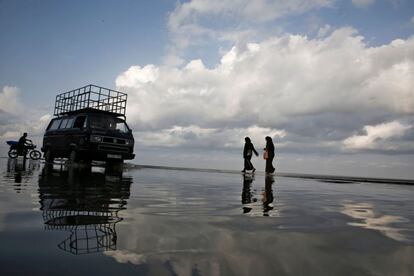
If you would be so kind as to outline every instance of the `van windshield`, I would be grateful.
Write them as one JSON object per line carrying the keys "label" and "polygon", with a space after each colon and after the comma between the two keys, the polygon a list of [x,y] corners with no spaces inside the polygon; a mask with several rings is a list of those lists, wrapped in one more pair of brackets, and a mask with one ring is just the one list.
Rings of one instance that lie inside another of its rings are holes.
{"label": "van windshield", "polygon": [[91,115],[89,116],[90,122],[90,127],[93,129],[100,129],[117,131],[122,133],[126,133],[130,131],[129,130],[123,119],[118,118],[114,117],[105,115]]}

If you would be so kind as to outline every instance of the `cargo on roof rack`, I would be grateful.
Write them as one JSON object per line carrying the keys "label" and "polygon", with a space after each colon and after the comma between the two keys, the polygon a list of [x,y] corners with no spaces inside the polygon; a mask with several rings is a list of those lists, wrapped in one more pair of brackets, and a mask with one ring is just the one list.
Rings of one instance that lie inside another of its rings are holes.
{"label": "cargo on roof rack", "polygon": [[74,113],[75,111],[88,110],[95,110],[113,113],[119,116],[125,116],[126,110],[127,94],[106,88],[94,85],[88,85],[83,87],[56,95],[56,98],[54,111],[54,115],[59,117],[65,114]]}

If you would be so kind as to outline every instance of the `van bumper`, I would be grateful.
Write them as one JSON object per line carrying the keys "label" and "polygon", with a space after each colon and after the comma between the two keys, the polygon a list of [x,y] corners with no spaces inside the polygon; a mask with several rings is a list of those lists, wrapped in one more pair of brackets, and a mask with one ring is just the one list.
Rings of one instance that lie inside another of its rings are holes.
{"label": "van bumper", "polygon": [[81,158],[95,160],[99,161],[116,160],[131,160],[135,158],[135,154],[131,153],[119,152],[108,151],[92,150],[79,150],[78,153]]}

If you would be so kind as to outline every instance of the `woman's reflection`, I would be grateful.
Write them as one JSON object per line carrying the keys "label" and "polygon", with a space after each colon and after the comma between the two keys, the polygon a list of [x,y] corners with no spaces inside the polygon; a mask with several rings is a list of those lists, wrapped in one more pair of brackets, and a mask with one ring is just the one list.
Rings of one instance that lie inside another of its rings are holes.
{"label": "woman's reflection", "polygon": [[243,174],[243,182],[242,199],[241,201],[244,206],[243,207],[243,213],[249,213],[252,209],[250,204],[257,201],[257,199],[253,197],[253,194],[251,190],[251,187],[254,180],[254,175]]}
{"label": "woman's reflection", "polygon": [[52,165],[45,165],[39,178],[39,190],[40,204],[43,215],[45,225],[47,230],[60,230],[69,231],[70,235],[64,240],[59,243],[58,247],[63,250],[75,254],[83,254],[99,252],[116,249],[116,245],[117,237],[115,228],[115,224],[123,219],[117,215],[119,211],[126,208],[127,200],[130,195],[130,186],[133,179],[123,177],[122,174],[108,175],[108,172],[93,172],[91,167],[79,168],[70,168],[59,170],[54,170]]}
{"label": "woman's reflection", "polygon": [[273,211],[273,205],[272,203],[274,199],[273,194],[272,186],[274,182],[274,180],[273,175],[266,175],[265,180],[265,188],[263,192],[262,193],[263,213],[263,216],[269,216],[269,213],[272,209]]}
{"label": "woman's reflection", "polygon": [[[273,211],[273,203],[274,199],[273,192],[274,175],[266,175],[265,180],[265,184],[261,194],[262,198],[262,206],[253,203],[257,202],[254,190],[252,192],[252,185],[254,181],[254,175],[243,175],[243,186],[241,198],[241,201],[243,205],[242,209],[244,214],[251,213],[254,215],[258,215],[269,216],[272,209]],[[255,212],[251,212],[255,206],[258,210],[259,208],[262,210]]]}

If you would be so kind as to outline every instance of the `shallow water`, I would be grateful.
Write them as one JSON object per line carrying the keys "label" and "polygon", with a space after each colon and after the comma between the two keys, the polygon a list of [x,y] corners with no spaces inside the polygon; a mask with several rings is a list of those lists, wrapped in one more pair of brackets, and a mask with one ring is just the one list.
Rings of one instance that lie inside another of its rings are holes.
{"label": "shallow water", "polygon": [[121,172],[107,172],[104,168],[78,169],[55,165],[51,167],[40,162],[0,159],[0,262],[2,275],[27,275],[48,274],[57,275],[199,275],[414,275],[414,186],[368,183],[334,183],[303,179],[243,175],[239,174],[155,169],[132,169]]}

